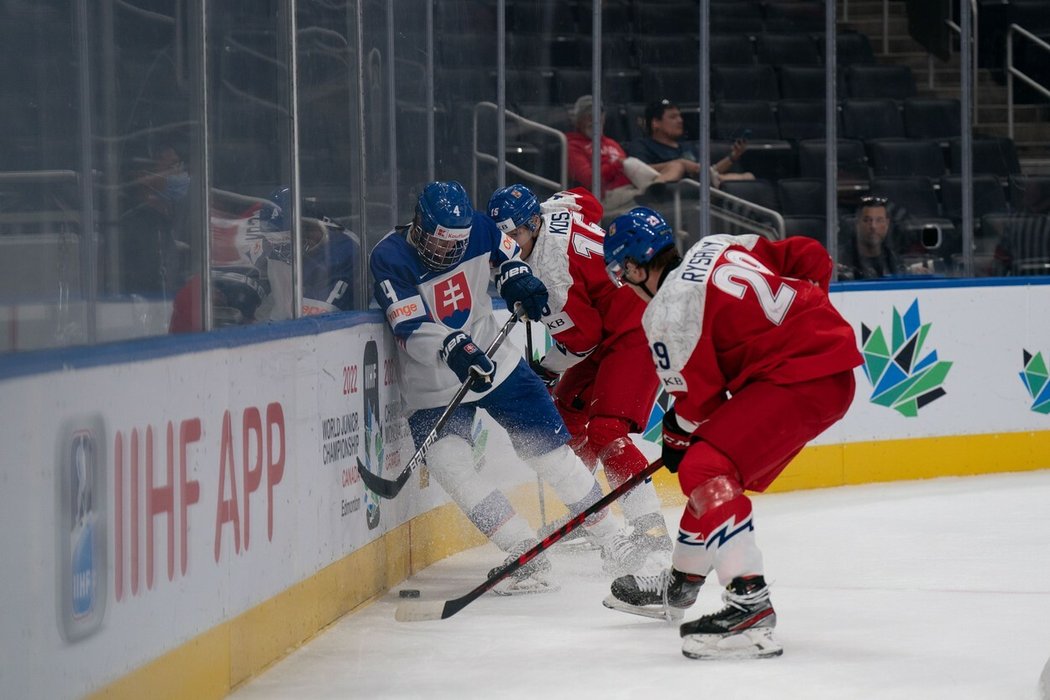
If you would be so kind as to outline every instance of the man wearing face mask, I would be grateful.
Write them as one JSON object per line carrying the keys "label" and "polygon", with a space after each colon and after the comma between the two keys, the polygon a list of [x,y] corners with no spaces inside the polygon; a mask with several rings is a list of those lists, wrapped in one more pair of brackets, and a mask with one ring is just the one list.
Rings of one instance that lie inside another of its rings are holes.
{"label": "man wearing face mask", "polygon": [[181,251],[188,249],[177,232],[183,219],[183,206],[189,189],[190,179],[181,156],[175,147],[169,144],[158,148],[148,164],[136,172],[130,185],[132,205],[120,219],[121,292],[157,298],[171,298],[184,280],[185,273]]}

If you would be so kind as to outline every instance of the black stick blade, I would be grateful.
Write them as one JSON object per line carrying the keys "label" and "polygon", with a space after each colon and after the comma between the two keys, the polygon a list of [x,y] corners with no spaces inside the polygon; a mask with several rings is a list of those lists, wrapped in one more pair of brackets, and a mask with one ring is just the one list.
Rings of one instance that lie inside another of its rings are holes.
{"label": "black stick blade", "polygon": [[406,470],[401,473],[396,480],[389,480],[379,476],[369,471],[358,457],[357,464],[357,468],[366,487],[383,498],[392,499],[397,496],[400,491],[407,482],[411,474],[411,470]]}

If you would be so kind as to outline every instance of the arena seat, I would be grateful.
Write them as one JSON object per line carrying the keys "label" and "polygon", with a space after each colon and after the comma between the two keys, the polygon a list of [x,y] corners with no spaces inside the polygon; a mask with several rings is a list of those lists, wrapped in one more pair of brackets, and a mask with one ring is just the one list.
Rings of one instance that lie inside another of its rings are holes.
{"label": "arena seat", "polygon": [[780,97],[776,74],[772,66],[767,64],[747,65],[711,65],[711,76],[712,97],[716,100],[758,100],[777,101]]}
{"label": "arena seat", "polygon": [[728,65],[750,65],[755,63],[755,55],[751,37],[743,33],[735,33],[733,34],[711,34],[709,38],[709,60],[711,64]]}
{"label": "arena seat", "polygon": [[[1003,185],[997,176],[989,174],[973,174],[973,217],[978,226],[982,217],[987,214],[999,214],[1008,213],[1009,207]],[[962,175],[947,175],[940,178],[940,195],[944,216],[957,222],[961,221],[963,216],[962,193]]]}
{"label": "arena seat", "polygon": [[[837,165],[839,188],[867,188],[871,176],[863,142],[850,139],[837,139]],[[813,177],[820,178],[825,175],[826,143],[824,139],[807,139],[799,142],[799,174],[803,177]]]}
{"label": "arena seat", "polygon": [[767,179],[758,178],[753,180],[731,180],[723,182],[720,188],[724,192],[774,211],[780,212],[780,204],[774,184]]}
{"label": "arena seat", "polygon": [[912,138],[945,140],[960,137],[961,131],[960,100],[952,98],[912,97],[903,101],[903,117],[906,137]]}
{"label": "arena seat", "polygon": [[1050,213],[1050,175],[1020,175],[1014,174],[1009,176],[1008,181],[1010,197],[1010,204],[1013,210],[1020,213],[1041,214]]}
{"label": "arena seat", "polygon": [[634,7],[635,28],[638,32],[644,34],[661,34],[670,36],[681,34],[683,27],[699,28],[699,10],[697,2],[681,2],[637,3]]}
{"label": "arena seat", "polygon": [[785,216],[789,215],[794,216],[822,217],[826,215],[826,181],[822,178],[804,177],[806,178],[783,178],[777,181],[777,190],[782,212]]}
{"label": "arena seat", "polygon": [[923,218],[941,218],[940,203],[932,181],[929,177],[915,176],[877,177],[872,178],[870,191],[872,195],[888,198],[895,219],[909,217],[914,219]]}
{"label": "arena seat", "polygon": [[[974,136],[972,143],[972,168],[974,173],[989,173],[994,174],[1005,179],[1012,175],[1021,173],[1021,168],[1013,140],[1004,136]],[[961,139],[950,139],[949,144],[949,165],[952,173],[961,173]]]}
{"label": "arena seat", "polygon": [[720,100],[714,103],[713,112],[712,138],[723,140],[733,140],[741,135],[744,129],[750,129],[752,141],[767,141],[780,140],[780,131],[772,103],[762,100],[742,101]]}
{"label": "arena seat", "polygon": [[891,139],[874,139],[866,142],[874,175],[879,176],[897,176],[920,175],[932,178],[939,178],[947,172],[942,151],[936,142],[925,140]]}
{"label": "arena seat", "polygon": [[807,34],[782,34],[764,33],[756,36],[756,47],[758,63],[764,63],[776,66],[789,64],[819,66],[822,60],[819,50],[812,38]]}
{"label": "arena seat", "polygon": [[[814,66],[780,65],[777,69],[780,93],[783,98],[800,99],[825,99],[825,67]],[[838,100],[843,98],[847,95],[845,77],[845,71],[837,71],[836,92]]]}
{"label": "arena seat", "polygon": [[819,242],[826,247],[825,241],[826,223],[826,217],[822,216],[813,216],[785,215],[783,217],[785,232],[785,237],[804,237],[813,239]]}
{"label": "arena seat", "polygon": [[916,86],[911,68],[903,65],[864,65],[857,64],[848,67],[845,71],[849,98],[886,98],[902,100],[915,96]]}
{"label": "arena seat", "polygon": [[1000,273],[1010,275],[1050,275],[1050,217],[1043,215],[1019,214],[989,214],[982,217],[981,229],[984,235],[997,241],[995,256],[1000,265]]}
{"label": "arena seat", "polygon": [[803,139],[824,138],[826,122],[825,115],[825,100],[817,100],[781,99],[777,104],[776,112],[781,138],[791,141],[797,141]]}
{"label": "arena seat", "polygon": [[[876,58],[867,35],[854,31],[841,31],[836,33],[835,40],[837,64],[842,67],[858,64],[871,65],[876,63]],[[819,42],[821,50],[823,52],[823,42]]]}
{"label": "arena seat", "polygon": [[903,138],[905,134],[900,108],[894,100],[886,99],[849,99],[842,101],[842,135],[846,138],[865,140],[881,138]]}

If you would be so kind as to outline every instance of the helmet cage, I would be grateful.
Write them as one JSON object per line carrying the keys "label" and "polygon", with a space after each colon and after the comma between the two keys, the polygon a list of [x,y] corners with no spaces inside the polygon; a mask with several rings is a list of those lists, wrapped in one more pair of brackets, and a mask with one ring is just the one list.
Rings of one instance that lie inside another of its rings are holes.
{"label": "helmet cage", "polygon": [[425,266],[432,271],[443,271],[457,264],[465,254],[471,227],[451,229],[438,225],[433,232],[427,232],[418,221],[413,223],[410,232],[410,239]]}
{"label": "helmet cage", "polygon": [[417,202],[416,215],[409,233],[409,238],[425,266],[433,271],[443,271],[459,263],[465,254],[473,221],[473,211],[469,198],[461,184],[452,180],[448,182],[432,182],[425,187]]}

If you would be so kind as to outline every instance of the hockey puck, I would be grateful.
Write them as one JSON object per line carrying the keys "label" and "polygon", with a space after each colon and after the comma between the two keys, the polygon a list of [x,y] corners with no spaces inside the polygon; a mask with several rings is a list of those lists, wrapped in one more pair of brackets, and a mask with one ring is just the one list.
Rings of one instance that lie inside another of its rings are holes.
{"label": "hockey puck", "polygon": [[420,591],[417,589],[401,589],[399,592],[399,596],[402,598],[420,598]]}

